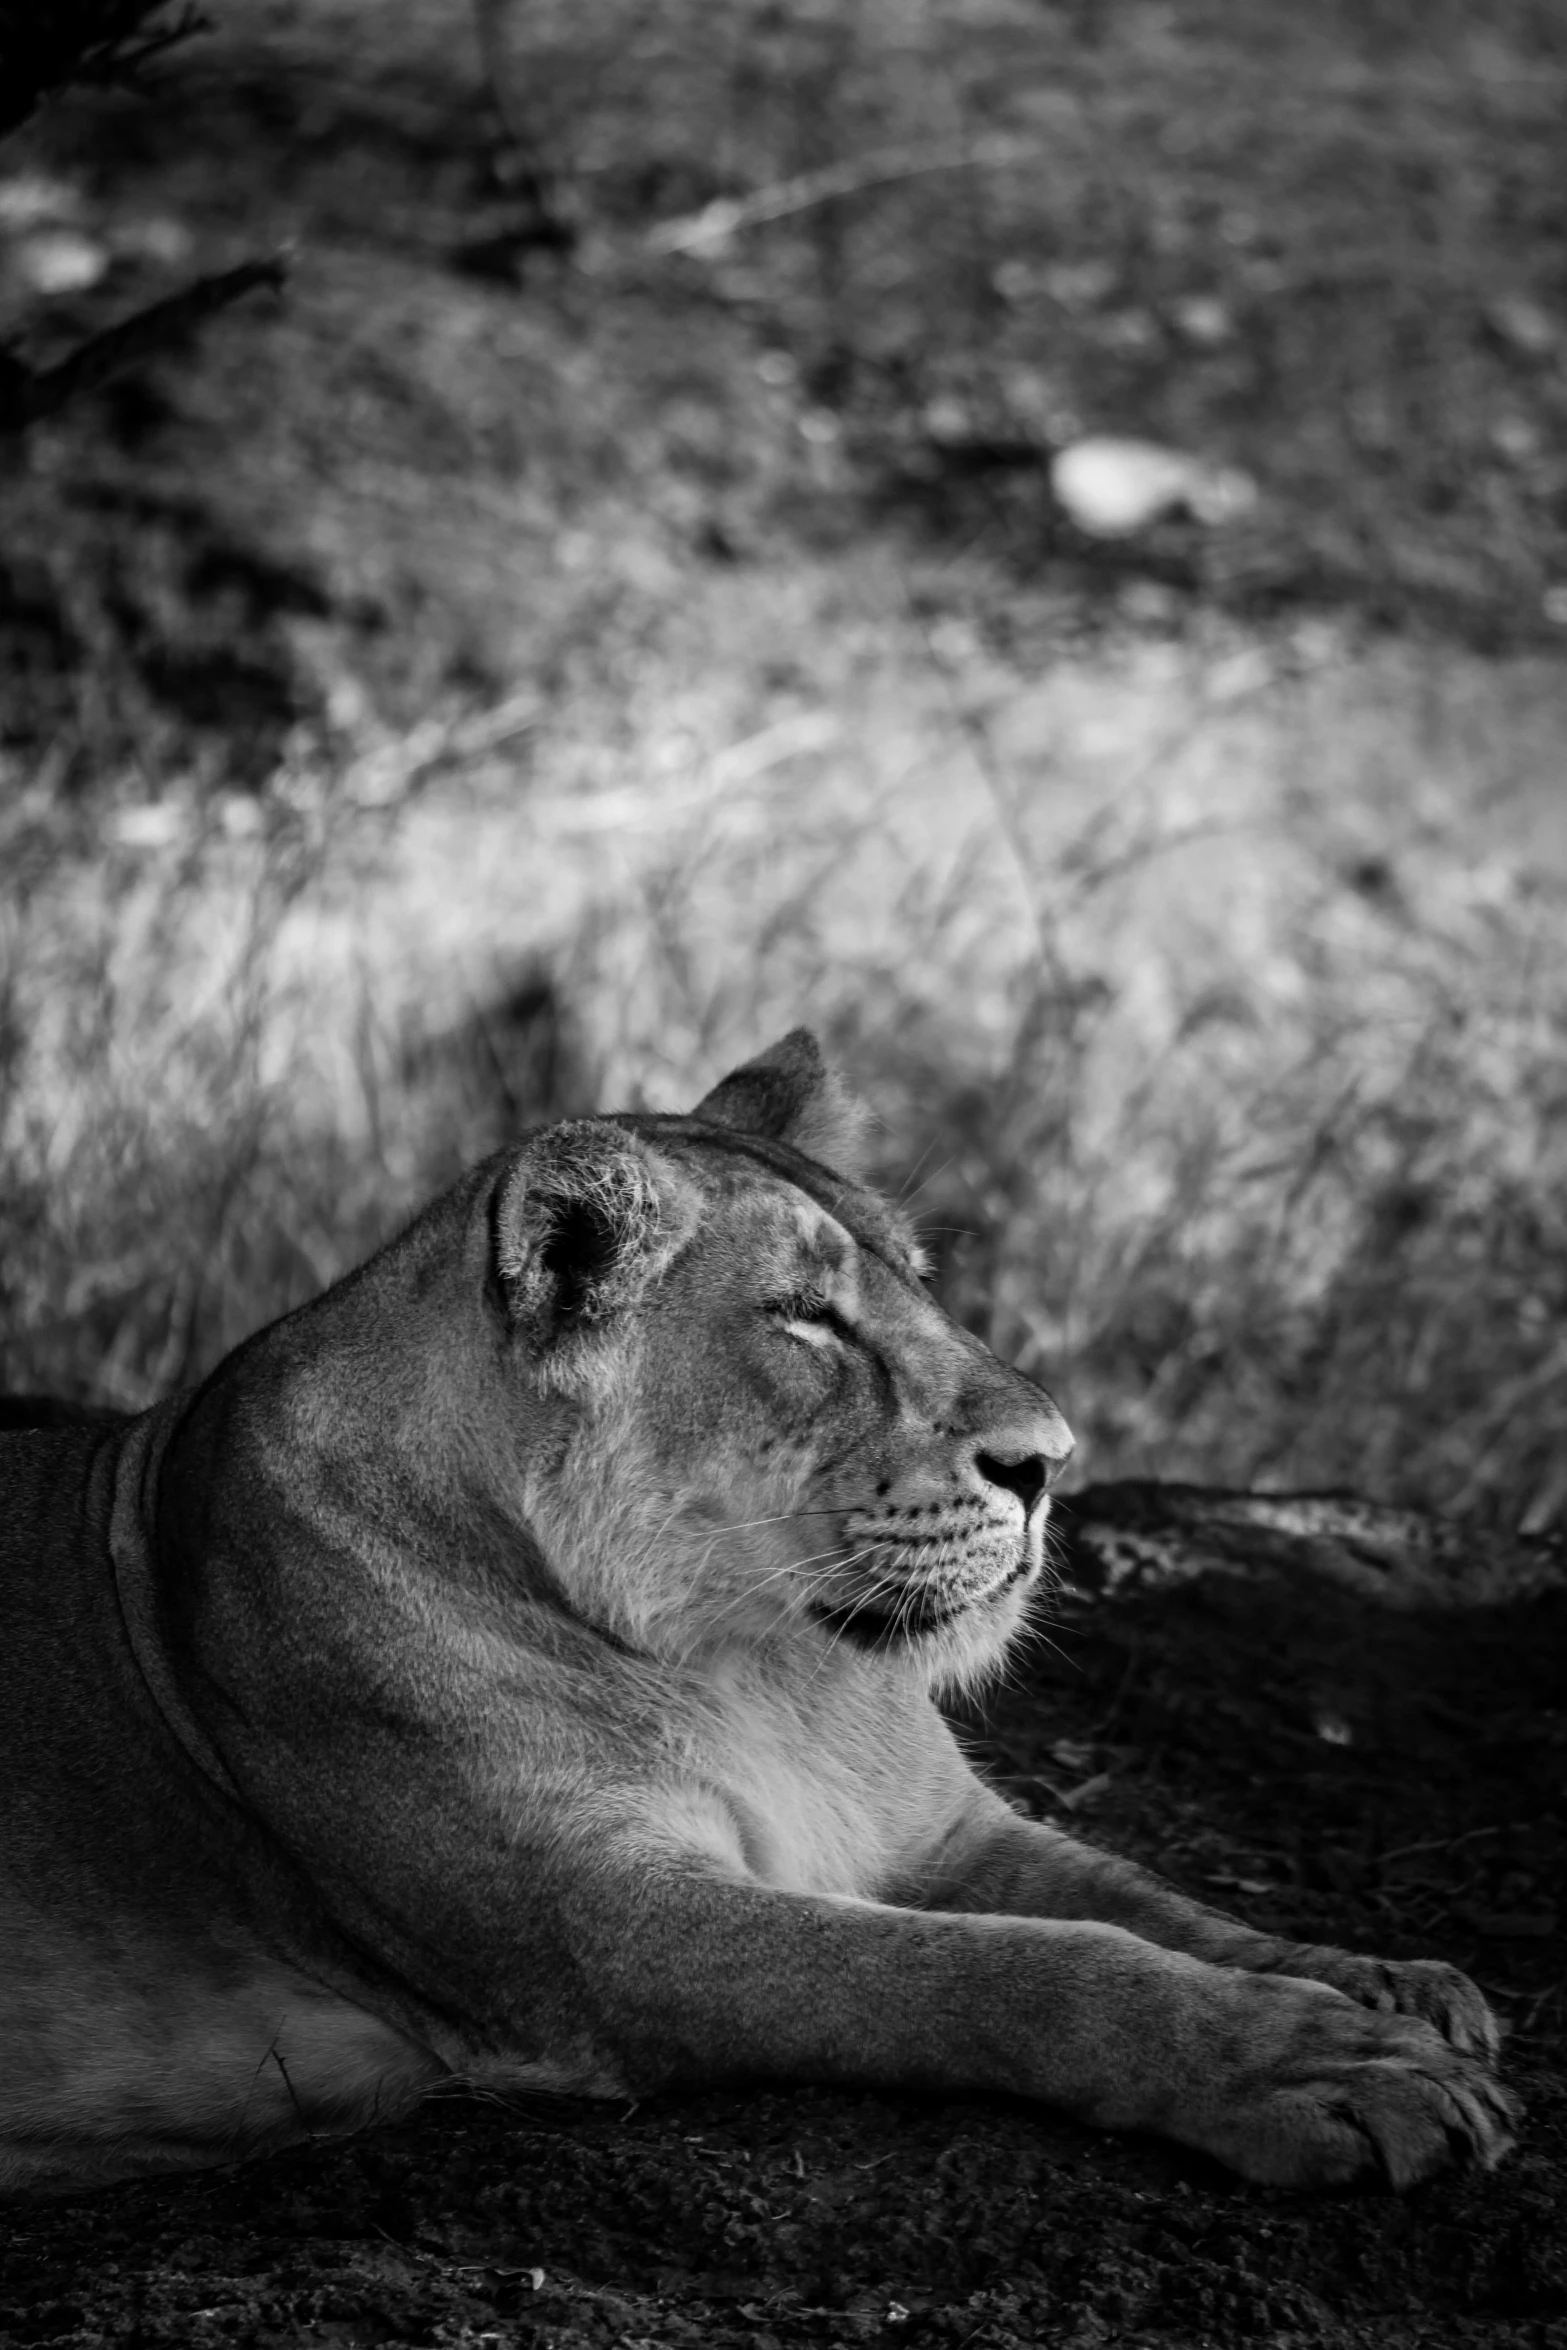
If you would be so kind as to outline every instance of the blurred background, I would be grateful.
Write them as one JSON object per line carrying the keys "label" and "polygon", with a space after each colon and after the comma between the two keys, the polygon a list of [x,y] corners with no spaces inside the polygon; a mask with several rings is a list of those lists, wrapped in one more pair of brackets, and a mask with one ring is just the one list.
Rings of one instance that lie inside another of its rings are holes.
{"label": "blurred background", "polygon": [[[1541,1529],[1567,1514],[1567,969],[1567,170],[1567,21],[1555,0],[577,0],[211,0],[210,20],[117,85],[61,88],[21,48],[26,7],[0,15],[0,969],[0,1385],[139,1407],[347,1268],[461,1166],[530,1123],[595,1107],[686,1107],[736,1058],[809,1021],[875,1108],[881,1178],[913,1204],[951,1309],[1053,1389],[1079,1432],[1081,1473],[1330,1486]],[[288,287],[181,309],[182,289],[284,250]],[[122,44],[185,28],[179,9],[120,3]],[[152,310],[112,368],[71,361]]]}

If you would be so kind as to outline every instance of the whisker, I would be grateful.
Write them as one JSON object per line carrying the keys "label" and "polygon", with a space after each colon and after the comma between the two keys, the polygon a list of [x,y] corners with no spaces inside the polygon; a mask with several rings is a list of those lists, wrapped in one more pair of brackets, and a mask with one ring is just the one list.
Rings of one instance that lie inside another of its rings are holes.
{"label": "whisker", "polygon": [[[817,1566],[815,1573],[807,1573],[803,1579],[803,1596],[808,1600],[813,1592],[830,1583],[833,1576],[860,1563],[870,1553],[866,1548],[836,1557],[826,1554],[829,1563]],[[784,1567],[735,1595],[735,1607],[742,1607],[771,1581],[797,1571],[791,1567]],[[826,1664],[841,1635],[841,1628],[834,1627],[830,1632],[826,1651],[810,1678],[814,1680]]]}
{"label": "whisker", "polygon": [[785,1561],[747,1583],[737,1598],[748,1599],[772,1585],[793,1578],[800,1578],[811,1588],[825,1584],[835,1574],[873,1555],[875,1544],[846,1550],[839,1544],[800,1560]]}
{"label": "whisker", "polygon": [[1075,1672],[1082,1672],[1082,1663],[1050,1636],[1034,1609],[1030,1608],[1024,1615],[1017,1629],[1009,1652],[1003,1661],[1001,1669],[1003,1678],[1021,1672],[1028,1651],[1035,1648],[1047,1650]]}
{"label": "whisker", "polygon": [[841,1509],[825,1508],[782,1512],[748,1521],[728,1523],[711,1530],[713,1537],[739,1533],[775,1524],[802,1522],[808,1519],[841,1515]]}
{"label": "whisker", "polygon": [[[847,1639],[850,1624],[872,1599],[898,1586],[898,1579],[884,1574],[873,1579],[868,1591],[855,1601],[828,1630],[828,1639],[815,1673],[811,1677],[813,1681],[824,1671],[840,1645]],[[872,1554],[877,1545],[870,1545],[844,1564],[853,1564]]]}
{"label": "whisker", "polygon": [[832,1572],[870,1554],[866,1549],[851,1551],[839,1544],[801,1559],[785,1562],[768,1570],[751,1588],[761,1588],[770,1582],[815,1568],[821,1569],[818,1579],[823,1579]]}
{"label": "whisker", "polygon": [[957,1154],[952,1152],[933,1172],[911,1190],[906,1190],[899,1195],[899,1204],[906,1212],[923,1191],[930,1189],[955,1162]]}
{"label": "whisker", "polygon": [[[781,1512],[765,1517],[716,1526],[707,1530],[705,1536],[704,1559],[711,1554],[712,1546],[727,1537],[778,1524],[804,1522],[810,1519],[832,1517],[841,1513],[833,1509],[824,1508],[815,1510]],[[660,1529],[661,1536],[670,1521],[666,1520],[665,1527]]]}
{"label": "whisker", "polygon": [[932,1137],[920,1154],[900,1186],[896,1195],[901,1205],[910,1194],[910,1187],[931,1154],[937,1146],[937,1139]]}

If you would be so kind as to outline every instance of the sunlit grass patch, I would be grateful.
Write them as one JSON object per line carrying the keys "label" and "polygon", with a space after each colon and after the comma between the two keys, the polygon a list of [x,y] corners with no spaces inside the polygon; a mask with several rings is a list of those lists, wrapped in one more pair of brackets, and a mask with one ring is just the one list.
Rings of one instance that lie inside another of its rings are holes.
{"label": "sunlit grass patch", "polygon": [[[736,585],[668,633],[629,693],[634,727],[589,694],[533,745],[525,784],[497,763],[438,781],[402,807],[298,818],[237,840],[212,823],[172,847],[86,861],[64,848],[7,930],[8,1054],[1,1128],[7,1381],[135,1404],[199,1372],[225,1347],[345,1268],[460,1166],[532,1121],[599,1105],[685,1106],[727,1065],[803,1018],[820,1027],[878,1113],[881,1173],[925,1225],[951,1307],[1056,1391],[1081,1435],[1084,1471],[1347,1486],[1540,1524],[1560,1510],[1567,988],[1557,955],[1567,866],[1552,835],[1554,688],[1546,672],[1471,664],[1434,680],[1417,654],[1362,657],[1286,638],[1153,648],[1136,637],[1052,678],[1011,672],[962,621],[962,583],[870,563]],[[770,665],[783,609],[801,656],[782,685]]]}

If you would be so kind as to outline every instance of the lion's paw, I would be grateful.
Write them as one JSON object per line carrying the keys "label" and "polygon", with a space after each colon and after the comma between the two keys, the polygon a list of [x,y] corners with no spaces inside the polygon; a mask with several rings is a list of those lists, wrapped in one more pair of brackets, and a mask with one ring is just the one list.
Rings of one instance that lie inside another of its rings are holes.
{"label": "lion's paw", "polygon": [[1407,2187],[1457,2162],[1493,2166],[1512,2145],[1520,2111],[1481,2058],[1458,2048],[1421,2016],[1375,2010],[1287,1978],[1267,1979],[1293,2013],[1269,2015],[1266,2056],[1258,2049],[1242,2083],[1234,2085],[1205,2142],[1245,2176],[1259,2183],[1318,2188],[1378,2179],[1395,2188]]}
{"label": "lion's paw", "polygon": [[1365,2007],[1384,2013],[1419,2017],[1431,2024],[1458,2052],[1494,2063],[1500,2049],[1500,2028],[1482,1993],[1467,1976],[1445,1962],[1379,1960],[1325,1947],[1301,1951],[1299,1964],[1291,1963],[1288,1973],[1330,1985]]}

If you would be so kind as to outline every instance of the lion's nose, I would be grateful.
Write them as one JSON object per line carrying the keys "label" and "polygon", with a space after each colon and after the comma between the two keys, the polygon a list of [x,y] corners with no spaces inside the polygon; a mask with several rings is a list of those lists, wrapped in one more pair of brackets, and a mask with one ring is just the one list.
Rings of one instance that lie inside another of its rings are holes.
{"label": "lion's nose", "polygon": [[1070,1445],[1057,1456],[1034,1452],[1005,1452],[983,1448],[975,1456],[975,1465],[983,1478],[1021,1499],[1026,1516],[1030,1514],[1050,1484],[1064,1466],[1070,1452]]}

